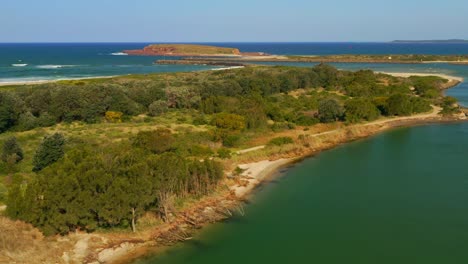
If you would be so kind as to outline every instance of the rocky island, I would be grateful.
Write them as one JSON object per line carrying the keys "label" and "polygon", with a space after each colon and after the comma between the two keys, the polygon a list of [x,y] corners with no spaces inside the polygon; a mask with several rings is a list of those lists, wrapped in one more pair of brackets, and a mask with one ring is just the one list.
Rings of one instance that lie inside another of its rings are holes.
{"label": "rocky island", "polygon": [[220,56],[224,57],[231,56],[263,56],[267,54],[260,52],[256,52],[242,53],[239,49],[235,48],[225,47],[221,47],[205,45],[187,44],[153,44],[147,46],[142,49],[138,50],[125,50],[122,52],[129,55],[152,56],[182,56],[180,57],[193,56],[209,57]]}

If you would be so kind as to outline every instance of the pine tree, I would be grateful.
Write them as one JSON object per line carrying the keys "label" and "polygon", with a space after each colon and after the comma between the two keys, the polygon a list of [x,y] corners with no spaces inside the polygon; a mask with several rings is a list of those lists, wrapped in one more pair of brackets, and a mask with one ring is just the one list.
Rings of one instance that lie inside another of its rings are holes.
{"label": "pine tree", "polygon": [[62,134],[56,133],[51,136],[45,137],[42,143],[39,147],[34,157],[33,164],[34,166],[33,171],[37,172],[54,163],[64,156],[64,148],[65,140]]}

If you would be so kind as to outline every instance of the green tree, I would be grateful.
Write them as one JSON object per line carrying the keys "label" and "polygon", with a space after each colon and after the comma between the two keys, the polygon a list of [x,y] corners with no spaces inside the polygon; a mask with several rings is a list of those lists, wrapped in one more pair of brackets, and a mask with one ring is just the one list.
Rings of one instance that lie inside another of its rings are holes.
{"label": "green tree", "polygon": [[388,98],[386,107],[387,107],[386,111],[388,115],[392,116],[395,115],[400,116],[404,116],[411,115],[413,112],[412,104],[411,101],[410,96],[403,94],[394,94]]}
{"label": "green tree", "polygon": [[326,99],[319,102],[318,111],[318,116],[321,122],[325,123],[334,122],[338,120],[342,117],[343,113],[343,109],[342,107],[337,100],[333,99]]}
{"label": "green tree", "polygon": [[33,171],[37,172],[54,163],[64,156],[64,151],[65,139],[61,133],[56,133],[52,135],[45,137],[43,141],[37,150],[33,160]]}
{"label": "green tree", "polygon": [[176,154],[170,153],[165,153],[161,155],[149,157],[147,162],[150,176],[152,180],[154,188],[152,189],[156,196],[158,204],[158,210],[162,219],[166,222],[170,222],[169,213],[173,208],[174,198],[177,194],[187,193],[187,186],[184,182],[188,175],[187,164],[185,160]]}
{"label": "green tree", "polygon": [[20,161],[24,158],[23,151],[19,144],[18,143],[16,137],[10,137],[4,142],[1,155],[1,159],[5,162],[10,161],[14,161],[12,162],[16,163]]}
{"label": "green tree", "polygon": [[361,121],[362,120],[371,121],[376,119],[379,117],[380,113],[377,107],[368,99],[360,98],[356,98],[358,99],[353,99],[346,101],[345,106],[345,120],[352,123]]}
{"label": "green tree", "polygon": [[151,116],[158,116],[168,111],[168,105],[166,101],[161,100],[157,100],[150,104],[148,108],[149,114]]}
{"label": "green tree", "polygon": [[17,114],[15,111],[15,106],[16,102],[14,97],[7,93],[0,93],[0,133],[4,132],[10,128],[16,123],[17,119]]}

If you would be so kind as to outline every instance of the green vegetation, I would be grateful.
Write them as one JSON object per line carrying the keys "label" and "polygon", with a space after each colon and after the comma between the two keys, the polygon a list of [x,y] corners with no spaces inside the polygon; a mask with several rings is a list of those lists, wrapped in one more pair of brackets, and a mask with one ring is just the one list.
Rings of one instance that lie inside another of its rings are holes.
{"label": "green vegetation", "polygon": [[165,153],[161,155],[156,155],[137,149],[130,149],[126,146],[116,146],[112,149],[104,152],[85,147],[75,149],[67,154],[61,163],[57,163],[44,170],[32,181],[28,184],[22,183],[11,188],[7,202],[7,215],[15,219],[21,219],[38,227],[46,234],[66,234],[77,229],[91,231],[99,227],[104,228],[119,226],[125,227],[130,225],[135,232],[138,218],[146,211],[157,209],[163,219],[167,220],[169,216],[169,211],[173,204],[173,200],[176,196],[199,195],[206,194],[222,178],[223,172],[219,163],[210,160],[200,161],[187,159],[172,153]]}
{"label": "green vegetation", "polygon": [[45,137],[43,141],[39,147],[34,157],[33,162],[34,168],[33,166],[33,171],[36,172],[40,171],[46,167],[56,162],[63,157],[64,153],[64,149],[65,139],[60,133],[56,133],[53,135]]}
{"label": "green vegetation", "polygon": [[157,53],[170,55],[174,54],[179,55],[228,55],[239,54],[239,50],[234,48],[223,47],[219,47],[206,45],[182,44],[154,44],[146,47],[142,51],[147,54],[149,52],[153,52]]}
{"label": "green vegetation", "polygon": [[375,104],[368,99],[364,98],[358,98],[356,99],[348,100],[345,104],[345,120],[352,123],[361,121],[362,120],[370,121],[374,120],[378,118],[380,114],[379,110]]}
{"label": "green vegetation", "polygon": [[3,147],[0,168],[0,199],[8,205],[7,213],[9,217],[31,223],[47,234],[65,234],[71,231],[116,228],[137,229],[139,218],[148,213],[156,213],[163,221],[171,221],[171,216],[185,200],[201,197],[216,190],[223,178],[223,165],[232,163],[239,148],[250,147],[249,142],[266,135],[271,146],[265,150],[287,149],[295,142],[291,137],[276,133],[321,123],[371,121],[383,116],[400,116],[429,111],[432,104],[441,106],[448,112],[456,109],[455,101],[443,97],[439,89],[446,83],[439,78],[423,77],[404,79],[366,71],[340,71],[324,64],[309,68],[281,67],[251,67],[227,71],[140,75],[103,79],[61,82],[41,85],[0,88],[0,141]]}
{"label": "green vegetation", "polygon": [[318,116],[321,122],[326,123],[334,122],[339,120],[342,117],[343,113],[343,109],[339,102],[337,100],[333,99],[324,99],[326,100],[322,100],[319,102],[318,111]]}
{"label": "green vegetation", "polygon": [[17,141],[16,137],[11,137],[7,139],[3,145],[1,156],[1,160],[6,163],[11,163],[15,164],[21,161],[24,157],[23,151],[21,147],[19,145]]}
{"label": "green vegetation", "polygon": [[273,138],[273,139],[269,141],[269,145],[281,146],[283,145],[290,144],[294,143],[294,140],[290,137],[276,137],[278,138]]}

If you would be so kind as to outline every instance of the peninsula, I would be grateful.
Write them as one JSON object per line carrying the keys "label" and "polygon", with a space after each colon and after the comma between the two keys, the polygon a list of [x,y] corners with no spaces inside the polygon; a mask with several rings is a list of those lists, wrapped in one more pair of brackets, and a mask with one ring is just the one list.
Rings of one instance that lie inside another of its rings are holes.
{"label": "peninsula", "polygon": [[290,55],[286,56],[274,55],[253,56],[247,55],[239,56],[231,58],[212,58],[200,56],[187,57],[180,60],[159,60],[155,62],[158,64],[195,64],[218,65],[226,65],[226,66],[243,63],[270,62],[294,62],[317,63],[374,63],[397,64],[411,64],[434,63],[464,64],[468,64],[468,55],[426,55],[422,54],[394,55],[391,54],[387,55],[327,55],[323,56],[307,55]]}
{"label": "peninsula", "polygon": [[468,40],[460,39],[449,39],[445,40],[395,40],[390,43],[423,43],[421,44],[428,43],[445,43],[449,44],[464,43],[468,43]]}
{"label": "peninsula", "polygon": [[134,257],[147,247],[162,247],[190,239],[193,232],[204,225],[229,217],[236,211],[243,212],[242,202],[252,189],[278,168],[296,160],[353,140],[369,136],[393,127],[426,123],[465,120],[466,115],[453,98],[444,96],[442,91],[461,82],[452,77],[420,76],[400,77],[364,70],[355,72],[338,70],[324,63],[311,68],[254,66],[218,71],[132,75],[103,79],[72,80],[38,85],[0,87],[0,141],[3,145],[0,166],[1,191],[0,202],[5,203],[4,216],[0,216],[0,240],[4,241],[0,262],[37,263],[113,263],[127,256]]}

